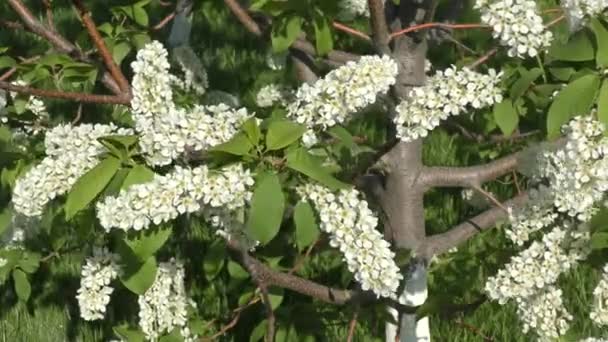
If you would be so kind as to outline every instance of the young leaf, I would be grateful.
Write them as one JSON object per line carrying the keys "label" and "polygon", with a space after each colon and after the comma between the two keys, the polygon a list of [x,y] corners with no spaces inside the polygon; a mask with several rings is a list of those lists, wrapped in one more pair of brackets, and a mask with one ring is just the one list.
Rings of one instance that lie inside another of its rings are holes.
{"label": "young leaf", "polygon": [[313,21],[313,25],[315,33],[315,38],[316,48],[317,54],[321,56],[325,55],[330,52],[333,48],[333,43],[332,34],[328,18],[318,11],[315,11]]}
{"label": "young leaf", "polygon": [[330,174],[330,172],[321,164],[322,163],[303,148],[299,148],[291,151],[287,154],[287,166],[292,169],[301,173],[313,179],[334,190],[348,187],[348,185],[338,180]]}
{"label": "young leaf", "polygon": [[124,273],[121,277],[121,281],[125,287],[126,287],[135,294],[143,295],[146,291],[153,283],[155,279],[157,270],[157,264],[155,259],[152,255],[145,263],[141,264],[129,260],[124,268]]}
{"label": "young leaf", "polygon": [[27,302],[31,294],[31,286],[29,281],[25,272],[19,269],[14,269],[12,273],[13,277],[15,291],[19,299],[24,302]]}
{"label": "young leaf", "polygon": [[542,75],[542,70],[539,68],[533,68],[522,73],[520,78],[514,83],[510,90],[510,99],[515,100],[521,96],[529,89],[531,85],[536,79]]}
{"label": "young leaf", "polygon": [[210,149],[214,151],[224,152],[235,155],[242,156],[247,155],[253,147],[253,145],[247,136],[242,133],[238,133],[240,134],[235,135],[232,139],[225,143],[216,146]]}
{"label": "young leaf", "polygon": [[210,280],[214,279],[224,266],[227,254],[226,247],[223,241],[217,238],[211,245],[205,256],[203,263],[203,268],[207,279]]}
{"label": "young leaf", "polygon": [[131,249],[136,257],[142,262],[144,262],[152,256],[165,244],[172,232],[172,229],[170,225],[166,225],[138,232],[136,237],[125,238],[125,242]]}
{"label": "young leaf", "polygon": [[606,232],[595,232],[591,237],[591,248],[592,250],[603,249],[608,248],[608,233]]}
{"label": "young leaf", "polygon": [[100,162],[99,164],[78,179],[68,194],[65,206],[66,219],[69,220],[74,217],[74,215],[88,206],[106,186],[120,167],[120,161],[113,157],[108,157]]}
{"label": "young leaf", "polygon": [[597,45],[596,62],[598,66],[603,68],[608,67],[608,31],[601,21],[596,18],[591,18],[591,28],[595,34]]}
{"label": "young leaf", "polygon": [[513,105],[512,101],[510,99],[506,99],[500,103],[496,104],[493,111],[494,117],[497,124],[505,136],[510,136],[517,127],[519,122],[519,118],[518,114]]}
{"label": "young leaf", "polygon": [[259,241],[263,245],[269,242],[275,237],[279,230],[281,225],[285,204],[285,198],[277,175],[269,173],[260,175],[252,197],[251,206],[246,226],[248,235],[254,239]]}
{"label": "young leaf", "polygon": [[603,83],[599,93],[598,102],[598,111],[597,113],[599,121],[603,123],[608,128],[608,78],[602,82]]}
{"label": "young leaf", "polygon": [[577,115],[584,115],[588,113],[592,105],[600,83],[600,78],[595,74],[590,74],[577,79],[569,84],[562,90],[558,93],[549,109],[547,120],[547,133],[550,138],[556,138],[560,133],[561,127],[573,117]]}
{"label": "young leaf", "polygon": [[272,120],[269,125],[266,137],[266,146],[268,150],[279,150],[291,144],[296,141],[305,133],[307,129],[305,126],[286,120]]}
{"label": "young leaf", "polygon": [[242,128],[250,140],[253,145],[257,145],[259,142],[262,136],[262,134],[259,126],[258,126],[256,118],[250,118],[244,123]]}
{"label": "young leaf", "polygon": [[126,189],[132,185],[146,183],[152,181],[154,178],[155,173],[150,169],[146,166],[141,164],[137,164],[130,170],[127,176],[122,184],[122,189]]}
{"label": "young leaf", "polygon": [[295,224],[296,243],[299,250],[302,250],[312,244],[318,238],[320,231],[311,205],[307,202],[299,202],[295,207],[293,216]]}
{"label": "young leaf", "polygon": [[283,16],[278,18],[274,21],[271,33],[271,39],[274,52],[278,53],[287,50],[297,38],[301,31],[303,19],[301,17],[293,15]]}
{"label": "young leaf", "polygon": [[595,56],[594,48],[591,40],[585,31],[579,31],[579,32],[571,36],[568,42],[565,44],[556,39],[548,52],[548,56],[554,60],[567,61],[575,61],[573,62],[593,60]]}
{"label": "young leaf", "polygon": [[249,273],[242,267],[237,263],[233,261],[229,261],[228,264],[228,272],[231,276],[232,277],[236,279],[246,279],[249,277]]}

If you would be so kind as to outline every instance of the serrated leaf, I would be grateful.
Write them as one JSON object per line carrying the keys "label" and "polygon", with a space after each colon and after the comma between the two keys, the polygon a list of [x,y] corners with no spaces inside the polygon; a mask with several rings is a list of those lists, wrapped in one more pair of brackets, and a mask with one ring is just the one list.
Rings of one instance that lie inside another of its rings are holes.
{"label": "serrated leaf", "polygon": [[552,138],[559,136],[561,127],[565,124],[572,118],[577,115],[585,115],[589,112],[593,103],[600,84],[600,78],[595,74],[590,74],[577,79],[570,83],[562,90],[557,94],[549,109],[547,120],[547,132],[549,137]]}
{"label": "serrated leaf", "polygon": [[599,67],[608,67],[608,31],[601,21],[596,18],[591,18],[590,21],[592,29],[595,35],[597,46],[596,58],[596,62]]}
{"label": "serrated leaf", "polygon": [[163,246],[170,236],[172,232],[172,229],[170,225],[166,225],[158,227],[147,229],[139,232],[129,237],[125,238],[125,242],[131,249],[136,257],[142,262],[146,261],[158,251]]}
{"label": "serrated leaf", "polygon": [[226,246],[225,246],[224,242],[218,239],[213,242],[206,253],[203,262],[203,268],[205,273],[205,277],[209,280],[213,280],[222,269],[224,266],[227,254]]}
{"label": "serrated leaf", "polygon": [[567,43],[563,43],[556,39],[548,52],[549,57],[555,60],[566,61],[584,61],[593,60],[595,56],[594,48],[592,42],[587,33],[583,31],[580,31],[572,35]]}
{"label": "serrated leaf", "polygon": [[246,227],[247,234],[252,238],[258,241],[263,245],[271,241],[276,235],[279,232],[285,207],[285,199],[279,179],[276,174],[268,173],[259,175],[253,194],[251,202],[251,206],[248,217]]}
{"label": "serrated leaf", "polygon": [[315,41],[317,54],[321,56],[325,55],[333,50],[333,41],[330,23],[327,17],[318,11],[315,11],[313,19],[313,25],[315,33]]}
{"label": "serrated leaf", "polygon": [[302,28],[303,18],[295,15],[291,15],[287,16],[282,16],[278,18],[273,22],[273,26],[271,32],[271,39],[274,52],[278,53],[287,50],[298,37]]}
{"label": "serrated leaf", "polygon": [[326,169],[318,159],[302,148],[298,148],[291,151],[287,154],[287,166],[292,169],[301,173],[309,177],[334,190],[348,187],[349,185],[338,180]]}
{"label": "serrated leaf", "polygon": [[235,155],[242,156],[247,155],[253,146],[248,137],[244,133],[240,133],[235,135],[232,139],[227,142],[213,147],[210,151],[215,151],[224,152]]}
{"label": "serrated leaf", "polygon": [[[597,104],[598,109],[597,113],[599,121],[603,123],[608,128],[608,78],[602,82],[603,83],[599,93],[598,102],[598,106]],[[608,134],[608,132],[605,133]]]}
{"label": "serrated leaf", "polygon": [[102,191],[110,181],[120,167],[120,161],[113,157],[108,157],[100,162],[99,164],[78,179],[68,194],[65,206],[66,220],[70,220],[74,215],[88,206]]}
{"label": "serrated leaf", "polygon": [[320,233],[319,226],[318,226],[314,212],[311,206],[308,202],[299,202],[295,207],[293,216],[295,224],[296,243],[299,250],[302,250],[310,245],[317,240]]}
{"label": "serrated leaf", "polygon": [[14,269],[12,273],[15,291],[19,299],[24,302],[27,302],[31,294],[31,286],[29,281],[25,272],[19,269]]}
{"label": "serrated leaf", "polygon": [[150,182],[154,179],[155,173],[150,169],[146,166],[141,164],[136,164],[138,165],[133,166],[122,184],[122,189],[127,189],[131,186],[137,184],[141,184]]}
{"label": "serrated leaf", "polygon": [[266,137],[266,148],[269,150],[278,150],[290,145],[299,139],[307,130],[305,126],[286,120],[274,120],[269,123],[268,130]]}
{"label": "serrated leaf", "polygon": [[124,271],[123,275],[121,277],[121,281],[125,287],[134,293],[142,296],[153,283],[156,277],[157,267],[156,259],[152,256],[145,263],[141,264],[131,261],[126,264],[126,267],[123,267]]}
{"label": "serrated leaf", "polygon": [[493,115],[496,122],[499,127],[505,136],[510,136],[517,127],[519,122],[519,118],[518,114],[513,105],[512,101],[510,99],[506,99],[499,103],[494,105]]}

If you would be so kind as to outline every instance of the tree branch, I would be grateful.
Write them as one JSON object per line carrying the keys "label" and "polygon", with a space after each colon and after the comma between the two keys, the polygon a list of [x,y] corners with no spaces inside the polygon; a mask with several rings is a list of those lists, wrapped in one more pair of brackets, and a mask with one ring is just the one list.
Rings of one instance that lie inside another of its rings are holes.
{"label": "tree branch", "polygon": [[314,63],[308,54],[296,49],[290,49],[291,58],[294,64],[296,71],[297,77],[302,81],[310,84],[315,82],[318,78],[317,73],[313,70],[315,70]]}
{"label": "tree branch", "polygon": [[500,176],[508,173],[516,169],[518,165],[519,153],[515,153],[483,165],[467,167],[426,167],[421,176],[421,182],[428,187],[477,187],[485,182],[493,180]]}
{"label": "tree branch", "polygon": [[[493,207],[472,218],[465,221],[445,232],[440,234],[433,235],[427,238],[425,242],[417,249],[416,254],[428,260],[433,256],[443,253],[452,248],[466,241],[478,233],[491,228],[495,226],[498,221],[507,217],[507,213],[501,208],[497,207]],[[520,206],[526,202],[528,198],[527,193],[522,194],[504,203],[503,206],[508,207]]]}
{"label": "tree branch", "polygon": [[384,0],[368,0],[368,4],[370,12],[370,19],[372,31],[372,35],[373,41],[378,51],[383,54],[389,54],[390,52],[389,44],[390,38],[386,18],[384,7]]}
{"label": "tree branch", "polygon": [[[46,29],[33,15],[21,0],[8,0],[9,5],[10,5],[24,23],[27,29],[33,33],[38,35],[46,40],[57,49],[72,56],[77,59],[87,63],[92,63],[92,61],[73,44],[67,40],[57,32]],[[104,72],[101,79],[102,83],[115,94],[122,94],[121,89],[113,78],[108,72]]]}
{"label": "tree branch", "polygon": [[39,89],[23,86],[17,86],[5,81],[0,81],[0,89],[4,89],[18,93],[39,96],[39,97],[54,98],[70,100],[81,102],[128,105],[131,99],[127,96],[117,95],[100,95],[83,93],[56,91],[58,90],[49,90]]}
{"label": "tree branch", "polygon": [[263,34],[260,27],[247,12],[238,2],[237,0],[224,0],[225,4],[229,7],[232,12],[237,18],[249,32],[261,38]]}

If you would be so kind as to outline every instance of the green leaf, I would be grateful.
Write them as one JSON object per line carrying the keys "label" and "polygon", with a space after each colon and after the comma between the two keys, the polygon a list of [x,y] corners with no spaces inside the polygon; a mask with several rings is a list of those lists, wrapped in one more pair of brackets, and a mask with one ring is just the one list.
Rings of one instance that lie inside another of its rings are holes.
{"label": "green leaf", "polygon": [[181,335],[179,328],[174,328],[170,334],[165,335],[160,338],[158,342],[182,342],[185,340],[184,339]]}
{"label": "green leaf", "polygon": [[266,333],[268,325],[268,323],[266,319],[264,319],[253,329],[250,335],[249,342],[257,342],[263,339]]}
{"label": "green leaf", "polygon": [[327,17],[317,10],[314,14],[313,23],[315,34],[315,38],[316,48],[317,54],[321,56],[325,55],[330,52],[333,48],[333,41],[330,23]]}
{"label": "green leaf", "polygon": [[154,179],[155,173],[150,169],[146,166],[142,164],[137,164],[130,170],[127,176],[122,184],[122,189],[126,189],[131,186],[137,184],[141,184],[145,183],[150,182]]}
{"label": "green leaf", "polygon": [[136,257],[142,262],[144,262],[154,255],[165,243],[172,233],[172,229],[170,225],[164,225],[162,226],[145,230],[139,232],[130,237],[125,238],[125,242],[131,249]]}
{"label": "green leaf", "polygon": [[104,198],[108,196],[116,196],[120,191],[125,179],[130,171],[130,168],[120,168],[115,174],[102,193],[101,192],[100,198]]}
{"label": "green leaf", "polygon": [[285,199],[279,179],[276,174],[267,173],[259,176],[251,201],[251,207],[246,227],[248,235],[252,238],[259,241],[263,245],[269,242],[275,237],[279,230],[281,225],[285,204]]}
{"label": "green leaf", "polygon": [[8,56],[0,56],[0,69],[6,68],[10,68],[14,67],[17,63],[16,60]]}
{"label": "green leaf", "polygon": [[295,207],[293,216],[295,224],[295,228],[296,242],[297,246],[300,251],[309,246],[318,239],[320,232],[313,209],[308,202],[299,202]]}
{"label": "green leaf", "polygon": [[232,277],[236,279],[246,279],[249,277],[249,273],[237,263],[231,260],[228,263],[228,272],[231,276]]}
{"label": "green leaf", "polygon": [[290,145],[296,141],[305,133],[307,129],[305,126],[286,120],[278,120],[269,122],[268,131],[266,137],[266,146],[268,150],[278,150]]}
{"label": "green leaf", "polygon": [[123,42],[113,46],[112,51],[112,55],[114,62],[118,65],[120,65],[124,59],[129,53],[131,51],[131,47],[128,43]]}
{"label": "green leaf", "polygon": [[608,31],[601,21],[596,18],[591,18],[591,28],[595,34],[597,46],[596,61],[597,65],[603,68],[608,67]]}
{"label": "green leaf", "polygon": [[513,105],[512,101],[508,99],[504,99],[501,103],[495,104],[493,112],[495,121],[505,136],[510,136],[517,127],[519,122],[519,118],[518,114]]}
{"label": "green leaf", "polygon": [[253,145],[257,145],[259,142],[262,136],[262,134],[259,126],[258,126],[256,118],[253,117],[249,119],[244,123],[242,128],[250,140]]}
{"label": "green leaf", "polygon": [[594,48],[592,42],[587,33],[583,31],[579,31],[570,37],[569,41],[565,44],[556,39],[548,52],[548,56],[554,60],[567,61],[584,61],[593,60],[595,56]]}
{"label": "green leaf", "polygon": [[23,270],[18,269],[14,269],[12,273],[13,277],[15,291],[19,299],[24,302],[27,302],[31,294],[31,286],[26,274]]}
{"label": "green leaf", "polygon": [[125,287],[126,287],[135,294],[143,295],[146,291],[153,283],[155,279],[157,270],[157,264],[155,259],[152,255],[144,264],[140,264],[131,261],[127,262],[126,267],[123,267],[124,273],[121,277],[121,281]]}
{"label": "green leaf", "polygon": [[515,100],[521,96],[529,89],[531,85],[536,79],[542,75],[542,70],[539,68],[533,68],[522,73],[520,78],[514,83],[510,90],[510,99]]}
{"label": "green leaf", "polygon": [[341,126],[333,126],[326,132],[330,135],[335,138],[340,140],[348,149],[353,150],[359,147],[355,142],[354,139],[352,135],[348,130]]}
{"label": "green leaf", "polygon": [[99,164],[79,178],[68,194],[65,206],[66,220],[70,220],[74,215],[88,206],[106,186],[120,167],[120,161],[113,157],[108,157],[100,162]]}
{"label": "green leaf", "polygon": [[247,155],[253,146],[248,137],[244,133],[240,133],[235,135],[232,139],[225,143],[216,146],[210,149],[214,151],[224,152],[235,155],[242,156]]}
{"label": "green leaf", "polygon": [[552,138],[559,136],[561,127],[576,115],[584,115],[588,114],[594,101],[600,82],[600,78],[594,74],[590,74],[577,79],[570,83],[562,90],[558,93],[550,107],[548,112],[547,123],[547,132],[549,137]]}
{"label": "green leaf", "polygon": [[128,149],[135,145],[138,141],[139,137],[136,135],[110,135],[108,136],[100,137],[99,140],[102,141],[106,141],[116,146],[125,147],[123,148]]}
{"label": "green leaf", "polygon": [[145,342],[145,335],[140,330],[132,328],[127,325],[117,326],[113,327],[114,333],[123,340],[130,342]]}
{"label": "green leaf", "polygon": [[274,310],[278,308],[281,304],[283,300],[284,296],[284,290],[283,288],[275,287],[270,287],[268,290],[268,295],[270,303],[272,310]]}
{"label": "green leaf", "polygon": [[209,280],[213,280],[222,269],[224,266],[227,254],[226,247],[222,240],[217,239],[210,245],[209,249],[205,255],[203,262],[203,268],[205,273],[205,277]]}
{"label": "green leaf", "polygon": [[303,21],[302,17],[291,15],[289,16],[283,16],[279,17],[274,21],[271,33],[271,39],[273,49],[275,53],[286,51],[298,37],[301,31]]}
{"label": "green leaf", "polygon": [[603,83],[599,93],[598,102],[598,111],[597,113],[599,121],[603,123],[608,128],[608,78]]}
{"label": "green leaf", "polygon": [[608,232],[597,232],[591,235],[591,249],[594,250],[603,249],[608,247]]}
{"label": "green leaf", "polygon": [[291,151],[287,154],[287,166],[292,169],[301,173],[309,177],[334,190],[348,187],[349,185],[340,181],[330,174],[330,172],[324,167],[320,161],[303,148],[299,148]]}
{"label": "green leaf", "polygon": [[9,207],[3,209],[0,213],[0,236],[4,236],[3,235],[6,230],[10,225],[12,221],[12,214],[13,216],[12,209]]}
{"label": "green leaf", "polygon": [[146,10],[139,6],[133,6],[133,16],[136,23],[144,27],[147,27],[149,23],[149,19]]}
{"label": "green leaf", "polygon": [[31,252],[24,250],[17,264],[18,267],[26,273],[30,274],[34,273],[38,270],[40,263],[41,256],[37,253]]}

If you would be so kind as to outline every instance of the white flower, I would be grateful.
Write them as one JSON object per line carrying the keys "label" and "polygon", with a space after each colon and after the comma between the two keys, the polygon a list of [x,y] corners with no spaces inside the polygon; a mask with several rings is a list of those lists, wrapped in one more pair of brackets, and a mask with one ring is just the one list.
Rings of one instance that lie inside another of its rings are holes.
{"label": "white flower", "polygon": [[376,228],[378,219],[369,208],[366,201],[359,199],[359,191],[352,189],[344,190],[334,193],[322,186],[314,184],[308,184],[298,188],[297,191],[303,199],[309,201],[316,209],[320,218],[320,228],[330,235],[330,244],[340,249],[348,266],[349,270],[355,274],[355,279],[360,283],[363,290],[371,290],[378,296],[396,299],[398,286],[403,277],[393,259],[395,255],[390,249],[390,245]]}
{"label": "white flower", "polygon": [[553,38],[553,34],[544,27],[542,18],[539,14],[536,1],[530,0],[476,0],[475,8],[481,10],[481,21],[486,24],[491,26],[493,30],[493,36],[499,39],[502,45],[509,47],[508,56],[522,58],[526,56],[535,57],[543,50],[549,47]]}
{"label": "white flower", "polygon": [[288,105],[288,100],[291,95],[288,90],[281,86],[273,83],[265,86],[261,88],[258,92],[256,96],[256,104],[260,107],[270,107],[278,103],[284,105]]}
{"label": "white flower", "polygon": [[339,10],[340,8],[339,17],[343,20],[351,20],[356,17],[359,16],[369,17],[370,15],[368,4],[368,0],[339,0]]}
{"label": "white flower", "polygon": [[131,130],[118,128],[113,125],[96,125],[84,124],[79,126],[65,125],[60,125],[54,128],[46,134],[45,141],[47,157],[17,180],[13,194],[12,200],[16,211],[29,217],[40,216],[46,204],[51,200],[68,192],[77,180],[88,171],[98,164],[98,156],[107,150],[98,142],[98,138],[113,134],[132,134]]}
{"label": "white flower", "polygon": [[533,328],[541,341],[553,341],[566,333],[569,327],[569,323],[574,317],[565,309],[562,297],[562,290],[553,286],[549,286],[530,298],[518,302],[518,308],[517,313],[523,323],[523,329],[524,333],[528,331]]}
{"label": "white flower", "polygon": [[506,234],[512,241],[521,246],[530,239],[530,234],[549,226],[555,221],[558,215],[555,211],[553,203],[554,199],[554,195],[551,189],[541,184],[538,189],[531,189],[529,192],[529,199],[525,206],[514,208],[509,208],[509,219],[511,223],[511,228],[506,230]]}
{"label": "white flower", "polygon": [[76,297],[79,305],[81,317],[87,321],[103,319],[107,305],[109,302],[113,289],[110,285],[111,281],[118,277],[120,270],[117,262],[118,256],[109,252],[107,249],[95,247],[93,251],[93,256],[86,259],[86,263],[83,267],[81,273],[81,283]]}
{"label": "white flower", "polygon": [[584,21],[585,17],[595,17],[603,14],[608,7],[608,0],[561,0],[560,2],[565,14],[568,19],[571,29],[574,30],[578,29]]}
{"label": "white flower", "polygon": [[187,328],[189,299],[186,296],[184,281],[184,268],[182,264],[172,259],[168,262],[159,263],[154,284],[138,299],[139,309],[139,324],[147,339],[155,341],[161,336],[166,333],[170,333],[174,328],[179,327],[182,334],[186,341],[196,341],[198,337],[191,334],[190,330]]}
{"label": "white flower", "polygon": [[407,142],[426,137],[430,131],[439,125],[441,121],[446,119],[451,115],[458,115],[464,112],[469,107],[476,109],[487,107],[502,101],[501,91],[498,85],[502,75],[491,69],[487,75],[475,72],[467,68],[457,70],[454,66],[439,72],[429,78],[424,86],[413,88],[409,93],[407,99],[401,102],[396,108],[397,114],[394,119],[397,130],[397,136],[403,141]]}

